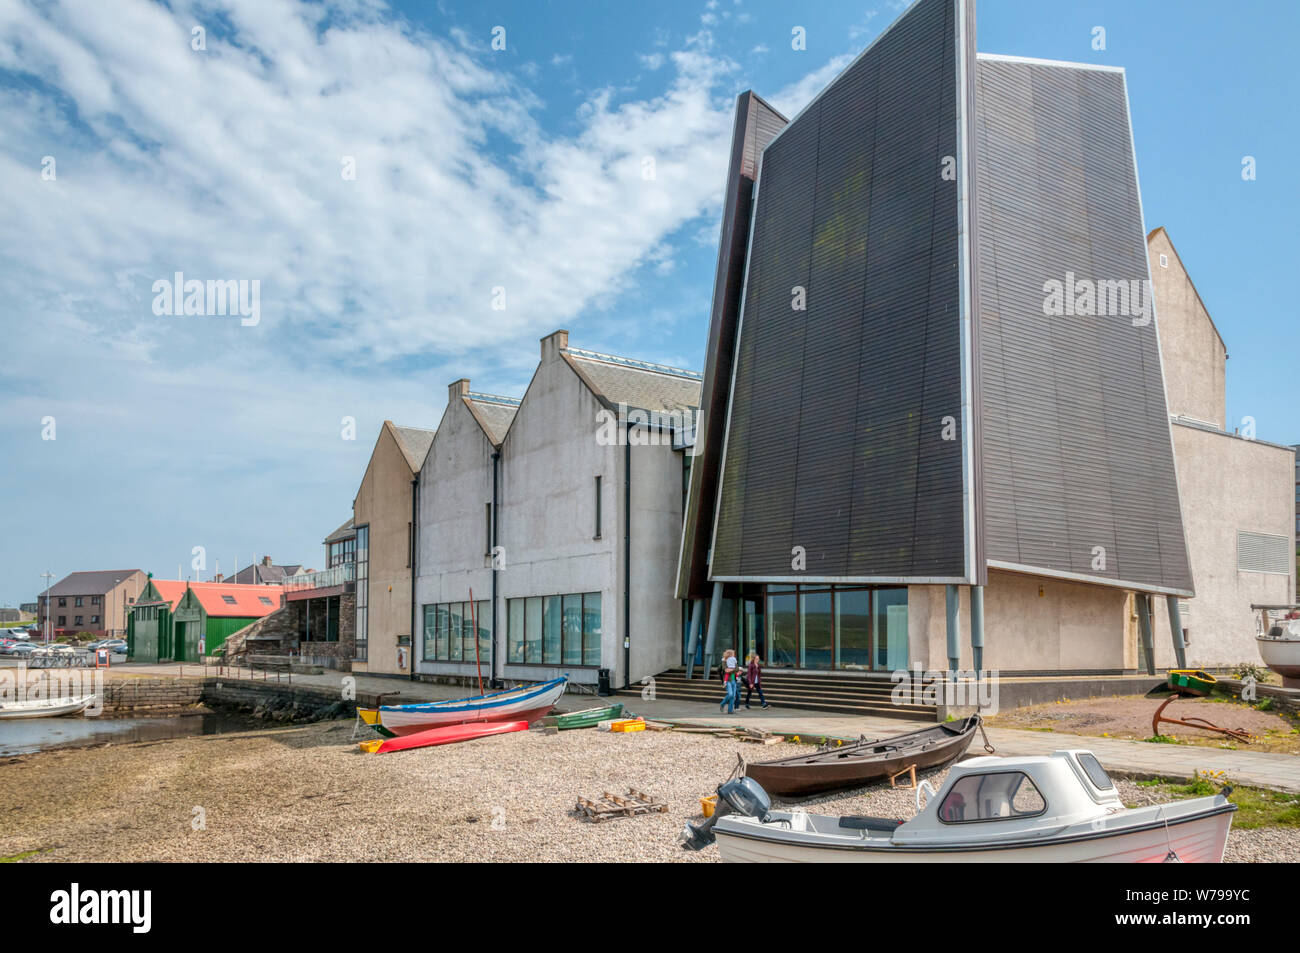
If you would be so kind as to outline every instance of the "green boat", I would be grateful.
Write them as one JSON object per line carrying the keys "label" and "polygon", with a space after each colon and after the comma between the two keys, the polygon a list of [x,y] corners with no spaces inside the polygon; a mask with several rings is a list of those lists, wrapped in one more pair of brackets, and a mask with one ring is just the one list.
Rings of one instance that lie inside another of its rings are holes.
{"label": "green boat", "polygon": [[562,730],[596,727],[600,721],[612,720],[623,717],[624,707],[622,703],[616,703],[609,706],[547,716],[542,720],[542,724],[549,727],[555,727]]}
{"label": "green boat", "polygon": [[1168,677],[1168,686],[1178,694],[1196,696],[1206,696],[1211,693],[1217,681],[1213,675],[1199,670],[1170,670]]}

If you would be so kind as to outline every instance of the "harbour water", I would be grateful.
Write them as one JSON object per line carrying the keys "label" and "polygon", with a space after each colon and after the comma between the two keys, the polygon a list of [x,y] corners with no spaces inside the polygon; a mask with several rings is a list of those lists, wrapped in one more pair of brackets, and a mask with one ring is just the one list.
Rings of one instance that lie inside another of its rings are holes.
{"label": "harbour water", "polygon": [[0,757],[8,757],[57,748],[82,747],[106,743],[121,744],[250,730],[265,725],[248,718],[213,712],[188,712],[180,715],[163,715],[143,717],[76,716],[0,721]]}

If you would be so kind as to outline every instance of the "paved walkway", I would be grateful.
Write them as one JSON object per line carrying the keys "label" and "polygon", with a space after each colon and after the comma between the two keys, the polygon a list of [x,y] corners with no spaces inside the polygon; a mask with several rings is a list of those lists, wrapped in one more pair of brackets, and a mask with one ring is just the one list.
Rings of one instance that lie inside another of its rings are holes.
{"label": "paved walkway", "polygon": [[[998,728],[989,730],[990,739],[1000,755],[1035,755],[1067,748],[1085,748],[1094,752],[1108,769],[1119,775],[1186,780],[1200,771],[1222,772],[1233,783],[1300,792],[1300,756],[1239,749],[1233,750],[1186,745],[1170,745],[1060,733]],[[746,725],[811,740],[827,737],[855,741],[859,736],[880,737],[925,727],[934,723],[892,718],[841,715],[796,709],[739,709],[731,716],[719,712],[716,703],[644,699],[633,696],[617,696],[629,709],[652,720],[704,726]],[[400,692],[397,703],[447,699],[466,695],[464,687],[361,674],[355,676],[357,690],[367,692]],[[202,665],[124,665],[113,668],[116,676],[201,677],[206,673]],[[293,675],[292,682],[327,687],[340,686],[344,673],[329,671],[319,675]],[[571,711],[600,704],[598,697],[568,694],[557,707]],[[216,675],[215,668],[208,666],[206,675]],[[978,737],[971,750],[979,751]]]}

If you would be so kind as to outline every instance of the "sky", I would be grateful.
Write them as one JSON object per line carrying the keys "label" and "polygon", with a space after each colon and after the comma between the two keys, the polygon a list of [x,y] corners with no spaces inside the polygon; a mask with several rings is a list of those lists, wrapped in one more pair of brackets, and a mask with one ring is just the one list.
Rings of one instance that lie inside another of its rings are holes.
{"label": "sky", "polygon": [[[451,380],[469,376],[476,391],[520,396],[533,371],[540,337],[566,327],[573,346],[694,369],[702,368],[734,96],[751,87],[791,117],[906,7],[900,2],[705,0],[654,3],[229,0],[0,1],[0,526],[0,606],[35,600],[45,572],[138,568],[162,577],[207,577],[261,557],[320,567],[325,536],[346,519],[382,422],[436,428]],[[1293,67],[1300,4],[1193,2],[1139,0],[1093,3],[981,0],[977,45],[983,51],[1126,67],[1146,227],[1166,226],[1228,347],[1228,425],[1253,417],[1259,439],[1300,444],[1300,405],[1295,388],[1300,322],[1288,284],[1297,256],[1300,81]],[[188,279],[259,282],[244,314],[166,314],[156,282]],[[804,28],[806,49],[791,48],[794,28]],[[1241,177],[1245,156],[1254,157],[1255,179]]]}

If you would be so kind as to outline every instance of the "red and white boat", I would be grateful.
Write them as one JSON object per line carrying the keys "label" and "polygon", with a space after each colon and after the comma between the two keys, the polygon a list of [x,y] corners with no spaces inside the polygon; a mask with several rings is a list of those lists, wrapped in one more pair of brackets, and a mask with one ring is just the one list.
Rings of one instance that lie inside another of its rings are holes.
{"label": "red and white boat", "polygon": [[391,737],[403,736],[443,726],[481,722],[520,721],[531,722],[548,714],[567,688],[567,675],[550,681],[491,694],[444,701],[356,709],[362,720],[381,734]]}
{"label": "red and white boat", "polygon": [[1257,645],[1261,658],[1267,667],[1282,676],[1284,688],[1300,688],[1300,606],[1294,604],[1277,606],[1263,605],[1252,605],[1252,609],[1257,612]]}

